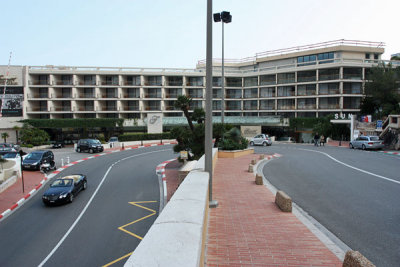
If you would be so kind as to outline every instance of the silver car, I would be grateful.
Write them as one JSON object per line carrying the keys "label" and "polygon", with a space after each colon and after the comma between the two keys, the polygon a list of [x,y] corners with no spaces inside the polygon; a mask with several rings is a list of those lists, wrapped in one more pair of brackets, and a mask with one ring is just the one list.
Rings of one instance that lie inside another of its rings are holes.
{"label": "silver car", "polygon": [[349,143],[349,147],[352,149],[356,148],[360,148],[364,150],[369,149],[381,149],[384,147],[383,140],[380,140],[378,136],[361,136],[357,138]]}
{"label": "silver car", "polygon": [[267,135],[265,134],[260,134],[258,135],[257,135],[250,140],[250,145],[252,146],[256,145],[271,146],[272,144],[271,138]]}

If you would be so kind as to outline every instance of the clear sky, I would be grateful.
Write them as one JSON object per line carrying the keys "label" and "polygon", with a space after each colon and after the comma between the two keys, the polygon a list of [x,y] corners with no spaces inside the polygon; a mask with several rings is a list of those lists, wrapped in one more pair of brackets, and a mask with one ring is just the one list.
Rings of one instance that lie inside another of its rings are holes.
{"label": "clear sky", "polygon": [[[94,66],[195,68],[197,61],[206,58],[206,0],[55,0],[5,0],[1,2],[0,21],[0,65],[7,65],[10,51],[13,53],[11,65],[55,65]],[[341,39],[385,42],[386,50],[383,59],[389,59],[391,54],[400,52],[400,36],[399,31],[400,19],[400,0],[278,0],[213,0],[213,12],[230,11],[233,18],[231,24],[225,24],[225,58],[235,59],[253,56],[258,52]],[[221,23],[213,23],[213,58],[221,58]]]}

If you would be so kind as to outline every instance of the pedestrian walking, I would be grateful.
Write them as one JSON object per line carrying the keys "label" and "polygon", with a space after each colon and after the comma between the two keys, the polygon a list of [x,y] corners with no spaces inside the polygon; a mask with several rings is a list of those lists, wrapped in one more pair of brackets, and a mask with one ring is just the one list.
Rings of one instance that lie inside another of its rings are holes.
{"label": "pedestrian walking", "polygon": [[319,145],[319,141],[320,137],[318,133],[319,132],[317,132],[314,137],[314,146],[318,146]]}
{"label": "pedestrian walking", "polygon": [[320,140],[320,145],[323,146],[324,146],[325,140],[325,139],[324,135],[321,135]]}

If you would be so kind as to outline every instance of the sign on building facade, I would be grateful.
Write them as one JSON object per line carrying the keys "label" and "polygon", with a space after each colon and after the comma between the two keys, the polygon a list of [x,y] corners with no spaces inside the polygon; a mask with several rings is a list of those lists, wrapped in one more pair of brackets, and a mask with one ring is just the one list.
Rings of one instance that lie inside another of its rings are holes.
{"label": "sign on building facade", "polygon": [[261,126],[241,126],[241,132],[244,137],[254,137],[256,135],[261,134]]}
{"label": "sign on building facade", "polygon": [[163,131],[163,114],[161,113],[150,113],[152,114],[148,114],[147,121],[147,132],[150,133],[162,133]]}

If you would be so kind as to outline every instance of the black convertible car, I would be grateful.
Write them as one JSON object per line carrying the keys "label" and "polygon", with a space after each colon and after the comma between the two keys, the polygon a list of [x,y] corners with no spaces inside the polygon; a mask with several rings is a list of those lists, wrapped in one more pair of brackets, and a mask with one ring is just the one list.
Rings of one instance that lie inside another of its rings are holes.
{"label": "black convertible car", "polygon": [[72,202],[74,198],[81,190],[85,190],[87,186],[87,180],[85,175],[79,174],[73,174],[75,175],[70,175],[54,180],[50,186],[45,192],[42,197],[43,202],[47,205],[54,204],[59,204],[68,202]]}

